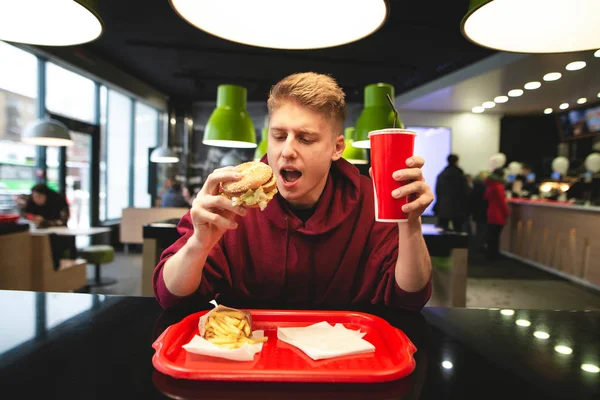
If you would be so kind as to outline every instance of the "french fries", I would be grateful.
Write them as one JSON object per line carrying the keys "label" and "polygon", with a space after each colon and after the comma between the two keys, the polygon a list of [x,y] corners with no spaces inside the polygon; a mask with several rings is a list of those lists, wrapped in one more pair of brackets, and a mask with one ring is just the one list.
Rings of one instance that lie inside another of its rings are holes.
{"label": "french fries", "polygon": [[211,313],[206,321],[204,328],[204,338],[210,342],[220,347],[228,349],[233,349],[241,347],[246,343],[250,344],[263,343],[267,341],[268,337],[254,338],[251,337],[251,328],[248,320],[245,314],[239,311],[228,310],[220,311],[216,311]]}

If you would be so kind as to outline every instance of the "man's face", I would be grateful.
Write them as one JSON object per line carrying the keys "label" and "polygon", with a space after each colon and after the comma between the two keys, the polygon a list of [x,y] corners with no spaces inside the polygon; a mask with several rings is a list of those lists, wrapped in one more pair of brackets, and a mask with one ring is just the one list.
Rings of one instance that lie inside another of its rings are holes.
{"label": "man's face", "polygon": [[31,197],[33,202],[38,206],[43,206],[46,202],[47,198],[45,194],[40,193],[36,192],[32,192],[32,193]]}
{"label": "man's face", "polygon": [[267,155],[269,163],[277,180],[277,187],[280,193],[292,206],[300,208],[310,208],[317,202],[324,188],[332,161],[338,160],[342,155],[345,145],[343,135],[336,133],[336,124],[320,114],[291,101],[286,101],[273,111],[270,118]]}

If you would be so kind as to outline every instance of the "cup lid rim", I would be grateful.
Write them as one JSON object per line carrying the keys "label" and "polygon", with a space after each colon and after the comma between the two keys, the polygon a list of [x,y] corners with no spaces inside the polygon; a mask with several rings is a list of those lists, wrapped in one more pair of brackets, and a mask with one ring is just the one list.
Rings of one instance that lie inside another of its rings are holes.
{"label": "cup lid rim", "polygon": [[411,130],[404,129],[398,128],[385,128],[387,129],[382,129],[369,132],[368,135],[369,139],[372,135],[387,134],[400,134],[411,135],[416,136],[416,132]]}

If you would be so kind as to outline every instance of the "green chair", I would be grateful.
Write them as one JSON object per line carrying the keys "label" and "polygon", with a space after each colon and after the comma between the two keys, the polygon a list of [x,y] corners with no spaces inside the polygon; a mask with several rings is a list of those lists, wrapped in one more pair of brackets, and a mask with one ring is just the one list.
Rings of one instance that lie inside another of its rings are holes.
{"label": "green chair", "polygon": [[78,256],[87,260],[87,264],[95,264],[95,275],[94,280],[88,281],[88,286],[93,287],[108,286],[116,283],[116,279],[103,279],[101,276],[101,265],[111,263],[115,257],[115,252],[113,247],[108,245],[92,245],[78,251]]}

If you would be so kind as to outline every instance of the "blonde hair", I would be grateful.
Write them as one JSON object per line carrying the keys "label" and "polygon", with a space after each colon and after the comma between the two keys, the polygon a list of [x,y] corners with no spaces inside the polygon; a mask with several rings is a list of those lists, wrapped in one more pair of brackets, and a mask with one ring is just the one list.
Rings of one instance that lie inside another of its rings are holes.
{"label": "blonde hair", "polygon": [[346,109],[345,94],[334,79],[327,75],[309,72],[298,73],[287,76],[272,87],[268,99],[268,108],[269,116],[285,101],[293,101],[318,113],[333,121],[336,128],[334,132],[336,136],[342,134],[344,124],[346,115]]}

